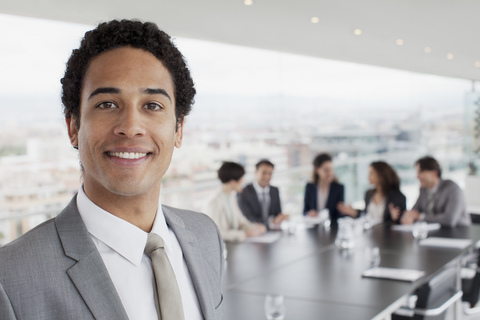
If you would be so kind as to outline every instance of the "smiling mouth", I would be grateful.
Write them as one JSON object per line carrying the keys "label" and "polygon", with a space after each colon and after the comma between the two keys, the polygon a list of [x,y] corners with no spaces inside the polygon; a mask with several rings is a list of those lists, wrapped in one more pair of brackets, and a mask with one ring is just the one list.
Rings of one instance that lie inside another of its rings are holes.
{"label": "smiling mouth", "polygon": [[116,157],[124,159],[139,159],[144,157],[148,154],[146,153],[128,152],[108,152],[107,154],[110,156]]}

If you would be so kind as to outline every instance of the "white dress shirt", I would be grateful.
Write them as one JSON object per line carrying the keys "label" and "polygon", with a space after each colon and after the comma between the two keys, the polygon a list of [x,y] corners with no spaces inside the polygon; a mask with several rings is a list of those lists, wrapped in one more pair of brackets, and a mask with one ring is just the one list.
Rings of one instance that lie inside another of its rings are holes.
{"label": "white dress shirt", "polygon": [[386,198],[384,197],[380,203],[376,204],[373,200],[373,197],[371,200],[366,210],[368,215],[371,220],[378,220],[383,221],[383,218],[386,206]]}
{"label": "white dress shirt", "polygon": [[271,200],[270,197],[270,186],[268,185],[265,187],[261,187],[255,179],[252,184],[257,194],[258,199],[261,204],[263,198],[265,197],[266,200],[268,204],[268,207],[270,207]]}
{"label": "white dress shirt", "polygon": [[318,188],[317,197],[317,211],[319,212],[326,208],[326,205],[328,200],[329,192],[330,188],[327,189],[326,192],[322,192],[322,191],[319,186]]}
{"label": "white dress shirt", "polygon": [[[147,241],[148,233],[130,223],[111,214],[97,206],[84,193],[82,184],[77,195],[77,206],[81,216],[105,264],[114,285],[130,320],[158,320],[154,297],[154,278],[151,261],[143,252]],[[172,265],[181,293],[185,319],[190,320],[199,320],[203,319],[191,277],[184,259],[182,250],[174,233],[167,225],[162,210],[160,200],[159,201],[157,214],[151,232],[159,235],[164,239],[166,253]]]}

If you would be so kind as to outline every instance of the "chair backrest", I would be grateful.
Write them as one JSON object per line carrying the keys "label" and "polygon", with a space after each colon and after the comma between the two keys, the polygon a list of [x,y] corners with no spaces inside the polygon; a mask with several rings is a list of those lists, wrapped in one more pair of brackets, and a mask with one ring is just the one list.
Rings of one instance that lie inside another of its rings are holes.
{"label": "chair backrest", "polygon": [[[480,268],[479,270],[480,262],[480,240],[475,244],[476,251],[475,253],[476,257],[475,261],[469,261],[473,263],[470,267],[475,271],[475,275],[471,278],[462,279],[462,289],[463,293],[462,300],[469,303],[471,308],[475,307],[479,299],[480,291]],[[469,268],[469,264],[465,267]]]}
{"label": "chair backrest", "polygon": [[480,188],[480,176],[468,176],[466,177],[465,186],[465,190],[464,188],[466,202],[467,206],[467,209],[469,209],[469,213],[473,213],[480,214],[480,212],[472,212],[475,211],[479,211],[480,205],[480,197],[478,197],[478,191]]}
{"label": "chair backrest", "polygon": [[[439,274],[433,278],[426,284],[418,288],[415,293],[418,297],[416,308],[431,309],[439,307],[452,296],[452,292],[454,292],[456,287],[457,275],[456,269],[452,267],[444,270]],[[445,319],[446,312],[444,312],[438,316],[432,317],[427,317],[416,315],[412,318],[415,320],[441,320]]]}

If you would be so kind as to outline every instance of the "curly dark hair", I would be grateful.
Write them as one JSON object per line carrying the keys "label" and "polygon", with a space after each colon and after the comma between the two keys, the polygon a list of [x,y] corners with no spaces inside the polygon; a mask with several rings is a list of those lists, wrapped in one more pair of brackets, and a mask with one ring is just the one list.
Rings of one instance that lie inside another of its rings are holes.
{"label": "curly dark hair", "polygon": [[94,30],[86,32],[79,49],[74,49],[67,63],[65,74],[61,80],[62,88],[62,101],[64,105],[64,113],[67,118],[75,117],[77,127],[79,127],[81,90],[85,74],[92,59],[104,52],[117,48],[129,46],[147,51],[151,53],[162,62],[169,72],[173,81],[175,94],[177,127],[191,110],[196,92],[190,73],[183,56],[174,44],[170,36],[158,28],[154,23],[148,22],[144,23],[136,20],[113,20],[99,24]]}
{"label": "curly dark hair", "polygon": [[390,191],[400,191],[400,180],[397,174],[393,168],[387,163],[383,161],[375,161],[370,164],[371,168],[376,172],[378,177],[380,181],[381,191],[386,195],[390,193]]}

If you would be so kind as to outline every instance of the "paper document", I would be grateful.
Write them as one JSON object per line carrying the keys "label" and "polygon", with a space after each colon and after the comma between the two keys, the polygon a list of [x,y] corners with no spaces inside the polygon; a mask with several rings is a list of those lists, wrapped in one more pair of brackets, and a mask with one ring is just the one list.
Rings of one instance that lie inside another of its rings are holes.
{"label": "paper document", "polygon": [[412,282],[422,277],[425,273],[424,271],[409,269],[389,268],[375,267],[377,268],[372,268],[365,271],[362,275],[364,277],[384,279],[388,279],[395,280]]}
{"label": "paper document", "polygon": [[[408,225],[394,225],[392,226],[392,230],[400,231],[405,232],[412,232],[414,227],[414,224],[410,224]],[[441,225],[438,223],[428,223],[427,226],[427,230],[430,231],[437,230],[441,228]]]}
{"label": "paper document", "polygon": [[324,219],[323,219],[320,215],[315,217],[311,216],[304,216],[303,218],[303,222],[306,224],[311,224],[313,225],[322,223]]}
{"label": "paper document", "polygon": [[281,232],[269,232],[257,237],[251,237],[246,239],[245,242],[262,243],[272,243],[278,240],[281,236]]}
{"label": "paper document", "polygon": [[472,241],[468,239],[462,239],[446,238],[434,237],[430,237],[421,241],[418,243],[422,246],[436,247],[447,248],[451,248],[462,249],[467,247],[471,245]]}
{"label": "paper document", "polygon": [[317,216],[309,216],[307,215],[303,217],[303,222],[308,225],[316,225],[322,223],[326,220],[329,219],[329,210],[327,209],[322,209]]}

